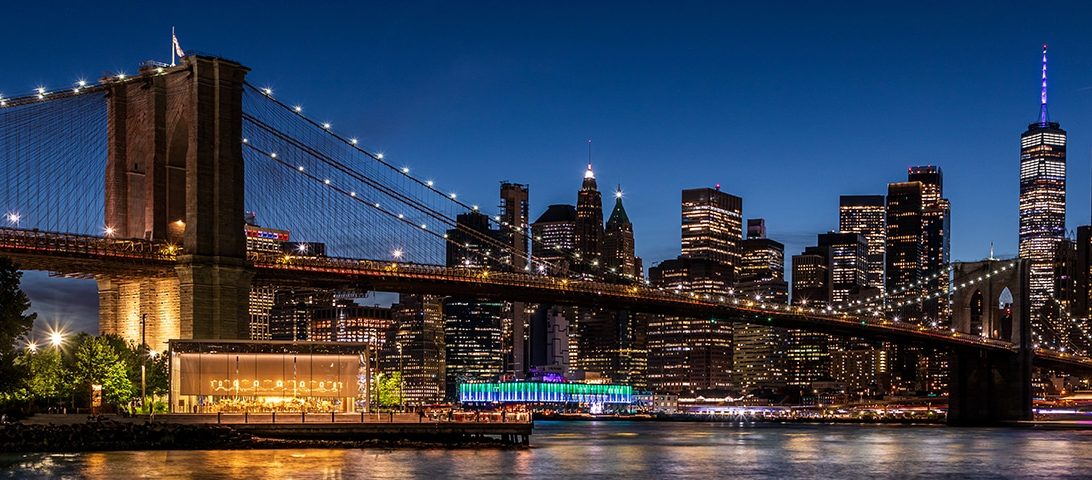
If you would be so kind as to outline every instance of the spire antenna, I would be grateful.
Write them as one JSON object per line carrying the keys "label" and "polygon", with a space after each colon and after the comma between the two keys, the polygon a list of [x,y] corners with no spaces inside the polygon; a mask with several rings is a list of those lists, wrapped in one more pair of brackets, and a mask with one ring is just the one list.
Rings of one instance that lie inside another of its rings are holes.
{"label": "spire antenna", "polygon": [[1042,125],[1046,125],[1049,120],[1047,103],[1048,105],[1047,88],[1047,44],[1044,43],[1042,48],[1042,66],[1041,89],[1041,106],[1039,118],[1039,123]]}

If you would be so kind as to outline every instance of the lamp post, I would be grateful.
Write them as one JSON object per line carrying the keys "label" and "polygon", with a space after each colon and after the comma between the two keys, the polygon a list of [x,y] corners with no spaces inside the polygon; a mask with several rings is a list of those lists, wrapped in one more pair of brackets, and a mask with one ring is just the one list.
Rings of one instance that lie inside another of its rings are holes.
{"label": "lamp post", "polygon": [[[143,352],[139,354],[141,362],[141,408],[145,408],[146,396],[146,364],[144,352]],[[146,319],[147,315],[145,312],[141,317],[141,349],[147,351],[146,340]]]}

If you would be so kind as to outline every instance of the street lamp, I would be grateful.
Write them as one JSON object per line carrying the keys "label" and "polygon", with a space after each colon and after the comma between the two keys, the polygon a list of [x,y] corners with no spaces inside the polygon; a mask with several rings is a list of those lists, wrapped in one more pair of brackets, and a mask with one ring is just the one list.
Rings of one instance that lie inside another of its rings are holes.
{"label": "street lamp", "polygon": [[[146,400],[146,361],[144,355],[140,355],[141,363],[141,404],[142,410],[145,406]],[[146,340],[146,324],[147,314],[145,313],[141,315],[141,349],[147,349]]]}
{"label": "street lamp", "polygon": [[59,347],[63,344],[64,340],[63,333],[58,330],[51,330],[49,334],[50,344],[54,347]]}

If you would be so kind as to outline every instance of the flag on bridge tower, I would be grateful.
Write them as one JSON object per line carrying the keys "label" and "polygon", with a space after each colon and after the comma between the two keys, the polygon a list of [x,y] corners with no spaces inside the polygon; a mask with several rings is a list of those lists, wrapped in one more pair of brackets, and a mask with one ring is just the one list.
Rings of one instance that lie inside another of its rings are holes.
{"label": "flag on bridge tower", "polygon": [[171,66],[175,66],[175,57],[181,58],[185,56],[184,52],[181,47],[178,39],[175,33],[174,27],[172,27],[172,59]]}

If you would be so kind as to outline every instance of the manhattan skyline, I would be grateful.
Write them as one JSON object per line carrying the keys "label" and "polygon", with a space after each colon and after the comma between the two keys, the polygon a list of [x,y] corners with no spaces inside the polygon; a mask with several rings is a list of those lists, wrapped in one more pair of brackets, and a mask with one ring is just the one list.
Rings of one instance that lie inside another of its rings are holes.
{"label": "manhattan skyline", "polygon": [[[884,194],[887,183],[901,180],[910,165],[938,165],[944,169],[947,195],[952,201],[952,260],[974,260],[987,256],[992,241],[999,256],[1016,254],[1019,146],[1015,138],[1038,114],[1039,48],[1046,42],[1051,50],[1051,117],[1070,131],[1067,229],[1089,222],[1089,129],[1092,125],[1092,47],[1084,45],[1079,18],[1088,18],[1088,7],[1076,4],[1039,13],[1042,19],[1029,23],[1018,5],[945,7],[943,18],[934,18],[940,4],[890,9],[888,22],[874,21],[885,9],[855,12],[848,6],[833,10],[724,9],[690,4],[676,10],[595,5],[552,8],[495,4],[448,22],[451,7],[439,5],[414,11],[336,6],[346,14],[320,25],[309,21],[316,15],[271,8],[260,12],[221,6],[220,18],[196,18],[183,9],[120,29],[94,29],[94,17],[118,14],[116,5],[81,13],[55,40],[72,48],[35,50],[29,26],[14,26],[0,37],[29,48],[1,53],[0,92],[19,93],[40,85],[56,87],[118,71],[134,72],[142,59],[165,60],[172,24],[185,48],[240,59],[257,71],[250,81],[272,88],[277,99],[303,106],[308,116],[332,122],[336,131],[360,137],[363,143],[492,211],[500,180],[530,184],[532,220],[554,203],[574,203],[587,158],[586,139],[593,139],[592,162],[604,192],[621,183],[635,234],[637,251],[647,266],[679,254],[679,191],[722,184],[723,191],[743,197],[744,218],[765,217],[771,238],[786,244],[786,255],[797,253],[820,233],[838,228],[838,195]],[[28,275],[28,290],[37,310],[69,297],[69,284],[95,302],[93,282],[44,282],[44,275]]]}

